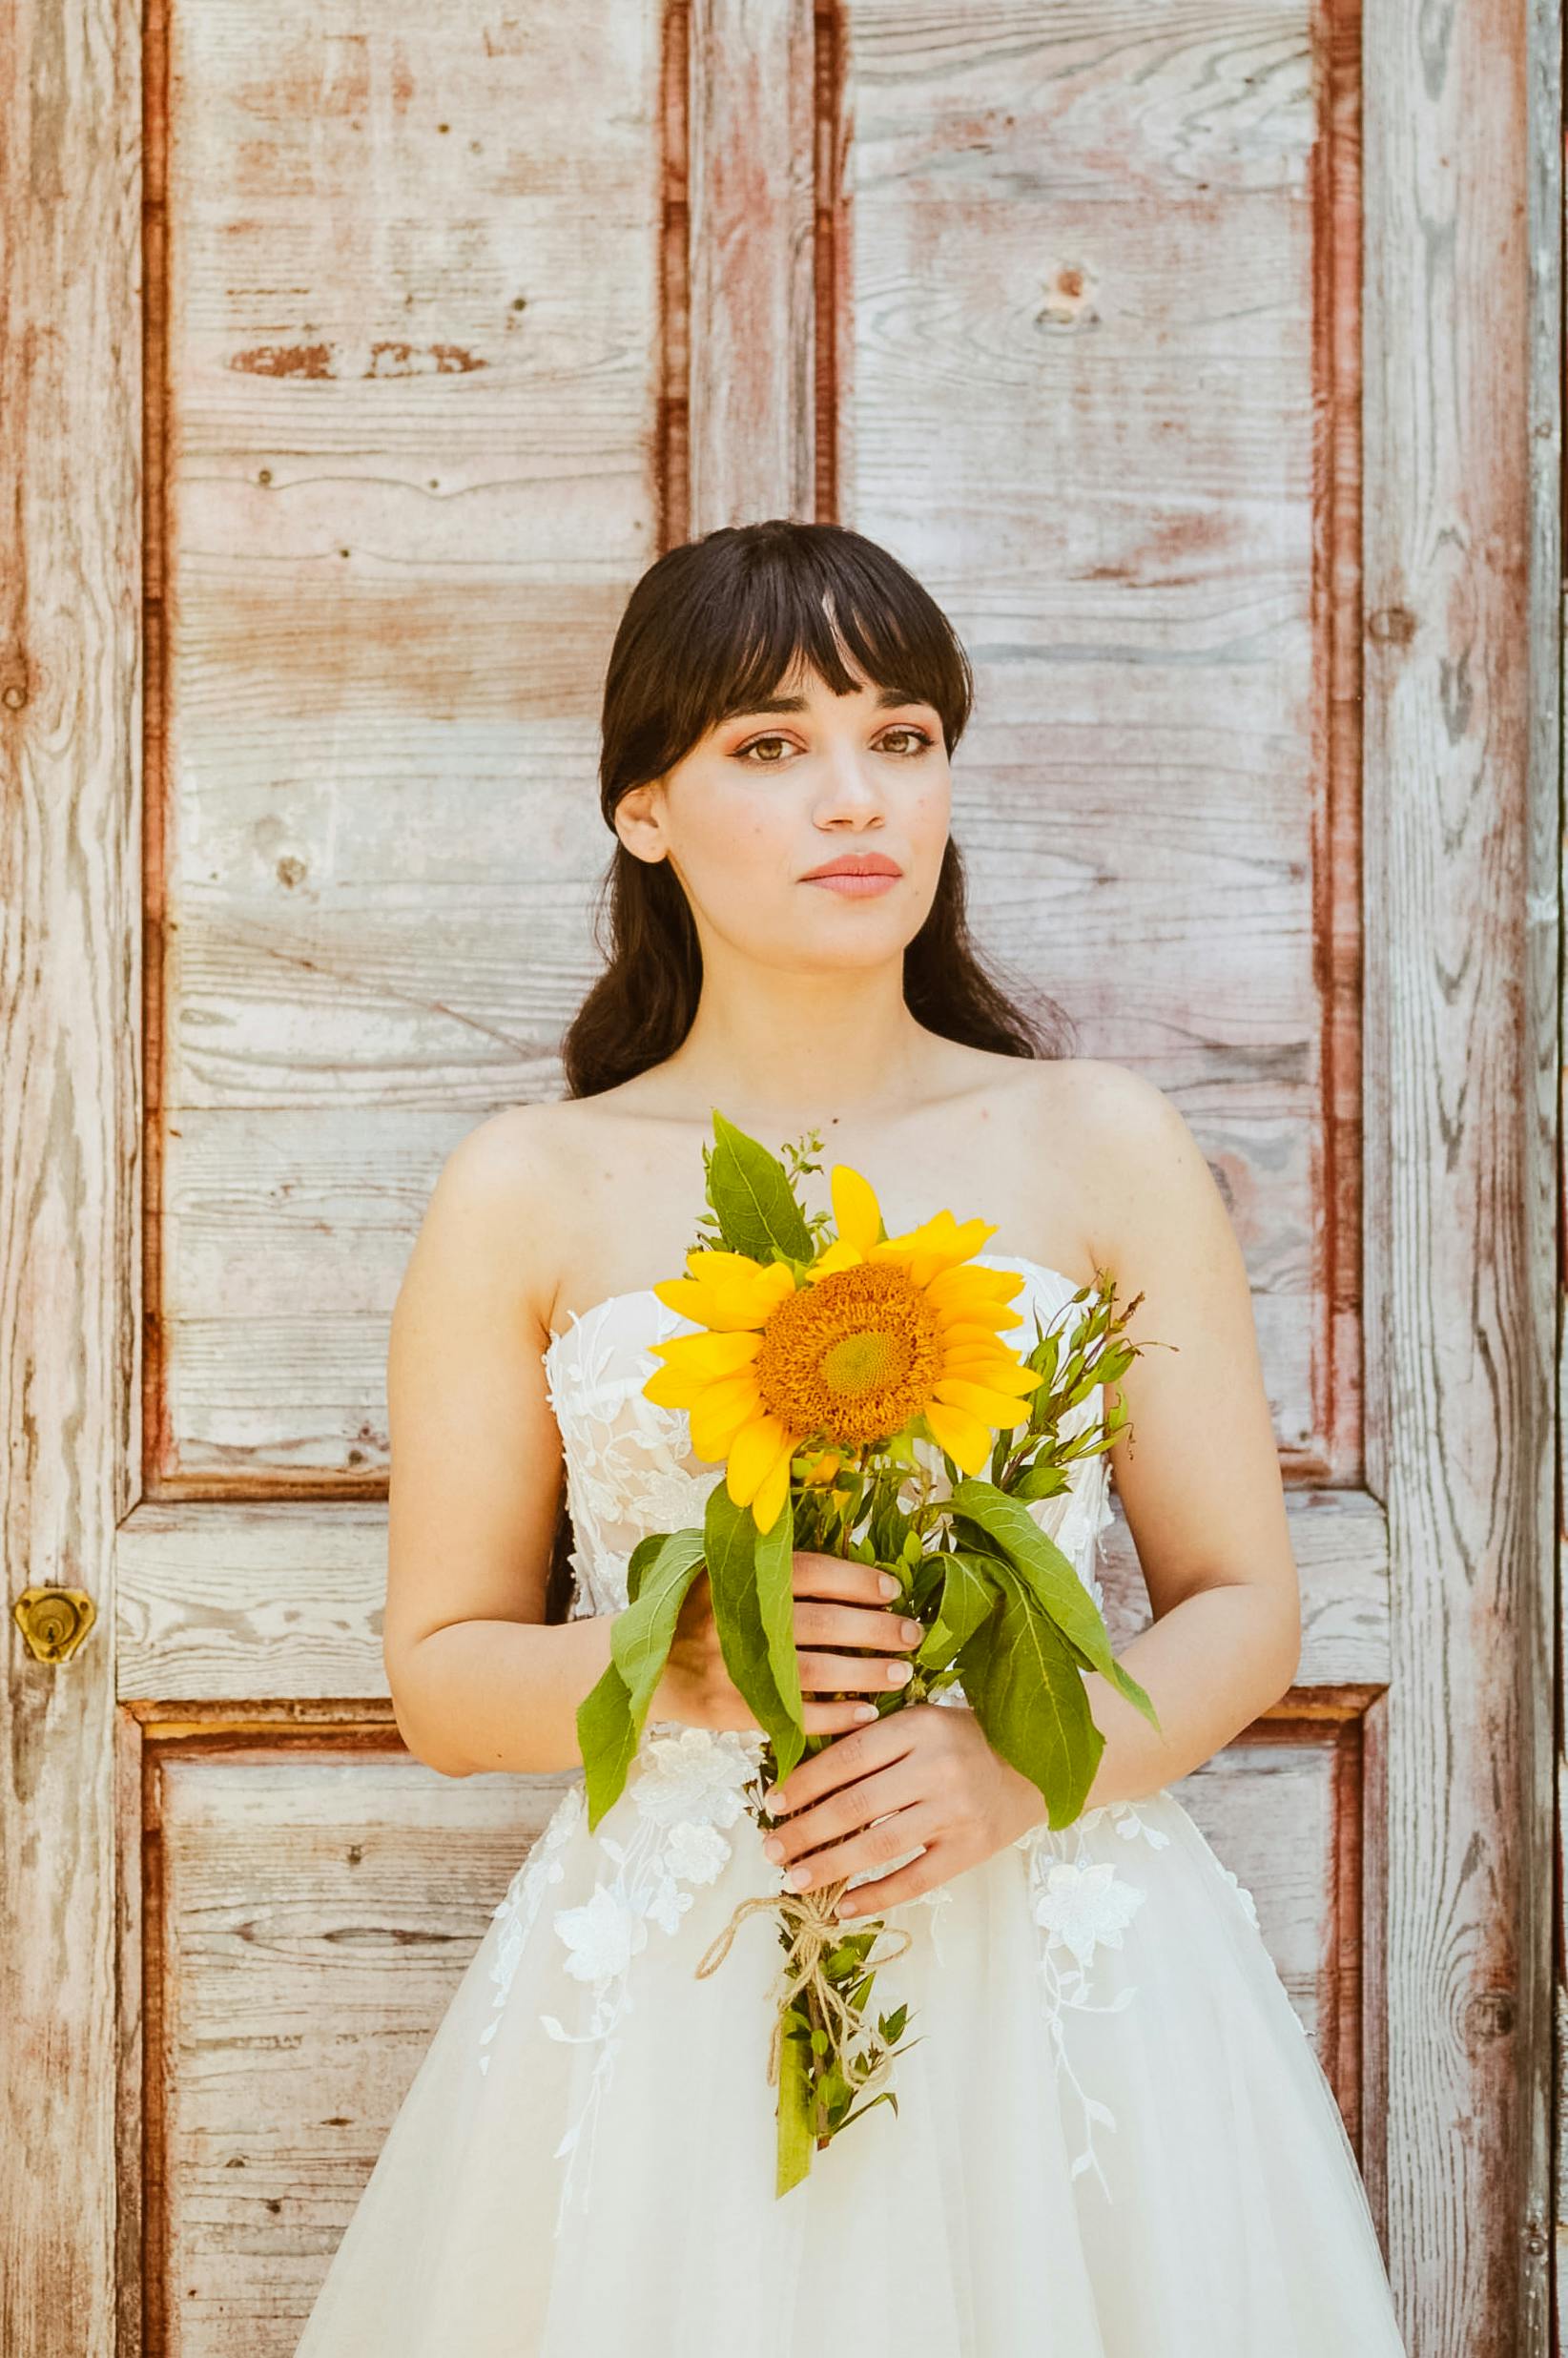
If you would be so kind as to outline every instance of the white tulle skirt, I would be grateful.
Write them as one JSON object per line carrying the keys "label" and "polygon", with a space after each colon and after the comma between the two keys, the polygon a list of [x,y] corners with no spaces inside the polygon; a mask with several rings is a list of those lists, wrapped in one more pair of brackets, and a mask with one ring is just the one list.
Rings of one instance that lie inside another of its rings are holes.
{"label": "white tulle skirt", "polygon": [[877,1974],[875,2011],[908,2002],[912,2020],[892,2070],[898,2109],[878,2103],[815,2155],[808,2180],[776,2199],[774,2096],[765,2078],[780,1953],[771,1910],[749,1914],[719,1967],[700,1979],[693,1968],[742,1896],[780,1889],[742,1799],[761,1739],[667,1725],[648,1731],[626,1791],[590,1834],[580,1783],[572,1784],[512,1882],[421,2064],[328,2270],[296,2358],[801,2358],[832,2349],[888,2358],[1404,2358],[1363,2182],[1331,2090],[1257,1929],[1250,1900],[1170,1792],[1090,1812],[1058,1834],[1042,1828],[887,1916],[914,1938]]}

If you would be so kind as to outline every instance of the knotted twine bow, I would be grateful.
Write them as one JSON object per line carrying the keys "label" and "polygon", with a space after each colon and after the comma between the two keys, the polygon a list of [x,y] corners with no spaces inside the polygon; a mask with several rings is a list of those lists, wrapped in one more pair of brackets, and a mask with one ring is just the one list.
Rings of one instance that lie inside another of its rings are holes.
{"label": "knotted twine bow", "polygon": [[[834,2052],[847,2058],[857,2023],[856,2014],[827,1975],[822,1959],[845,1933],[834,1911],[850,1879],[845,1876],[815,1890],[753,1895],[740,1901],[693,1970],[697,1978],[711,1975],[725,1958],[741,1921],[755,1910],[774,1908],[786,1926],[794,1925],[780,1975],[781,1987],[770,2042],[768,2083],[777,2085],[786,2014],[801,1989],[808,1989],[830,2031]],[[891,2072],[892,2055],[886,2050],[856,2084],[859,2089],[875,2089]],[[902,1945],[875,1961],[879,1967],[910,1947],[914,1935],[905,1928],[878,1924],[876,1938],[889,1934]],[[869,1950],[856,1976],[870,1969],[872,1958]]]}

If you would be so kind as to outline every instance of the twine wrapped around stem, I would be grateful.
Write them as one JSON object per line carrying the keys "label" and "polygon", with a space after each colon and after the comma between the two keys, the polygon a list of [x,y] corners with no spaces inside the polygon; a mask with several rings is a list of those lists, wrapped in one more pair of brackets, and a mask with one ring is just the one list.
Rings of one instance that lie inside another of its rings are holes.
{"label": "twine wrapped around stem", "polygon": [[[809,1990],[840,2055],[847,2055],[856,2015],[827,1975],[822,1960],[845,1934],[834,1911],[850,1879],[845,1876],[815,1890],[753,1895],[739,1902],[694,1969],[697,1978],[711,1975],[725,1958],[741,1920],[758,1909],[774,1909],[785,1925],[794,1927],[781,1971],[781,1987],[770,2042],[768,2082],[771,2087],[778,2082],[786,2013],[801,1990]],[[911,1946],[914,1935],[905,1928],[877,1924],[876,1937],[891,1934],[901,1945],[875,1961],[880,1967]],[[887,2049],[857,2085],[861,2089],[875,2089],[891,2071],[892,2055]],[[860,1974],[872,1968],[870,1951],[860,1964]]]}

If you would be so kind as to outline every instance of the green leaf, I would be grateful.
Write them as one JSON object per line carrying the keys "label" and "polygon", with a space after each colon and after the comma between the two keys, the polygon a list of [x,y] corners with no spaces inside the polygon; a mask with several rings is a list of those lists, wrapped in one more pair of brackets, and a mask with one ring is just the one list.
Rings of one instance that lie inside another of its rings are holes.
{"label": "green leaf", "polygon": [[812,2058],[809,2043],[792,2037],[782,2040],[778,2087],[775,2199],[780,2198],[810,2173],[815,2144],[812,2118]]}
{"label": "green leaf", "polygon": [[973,1636],[959,1661],[966,1696],[991,1747],[1041,1790],[1053,1830],[1069,1823],[1081,1813],[1105,1742],[1092,1719],[1081,1672],[1051,1620],[1010,1563],[997,1563],[1001,1602],[992,1619]]}
{"label": "green leaf", "polygon": [[611,1623],[611,1661],[577,1710],[576,1725],[586,1773],[585,1784],[590,1831],[623,1790],[651,1699],[665,1667],[682,1603],[703,1562],[703,1534],[694,1530],[667,1535],[651,1535],[633,1552],[642,1558],[636,1596]]}
{"label": "green leaf", "polygon": [[952,1513],[973,1524],[999,1547],[1062,1633],[1072,1640],[1094,1669],[1104,1676],[1158,1729],[1159,1722],[1149,1696],[1114,1657],[1105,1625],[1093,1599],[1064,1554],[1041,1529],[1023,1502],[984,1482],[967,1479],[955,1487],[947,1505]]}
{"label": "green leaf", "polygon": [[656,1559],[669,1535],[653,1533],[647,1535],[636,1543],[628,1562],[627,1583],[629,1601],[634,1602],[638,1596],[643,1573],[649,1564]]}
{"label": "green leaf", "polygon": [[774,1669],[768,1631],[763,1621],[757,1584],[756,1543],[758,1536],[751,1505],[736,1506],[722,1477],[709,1493],[705,1516],[705,1548],[715,1623],[726,1668],[760,1727],[771,1737],[783,1774],[799,1760],[805,1735],[798,1716],[793,1716],[779,1691]]}
{"label": "green leaf", "polygon": [[578,1707],[574,1720],[586,1771],[585,1788],[589,1830],[593,1830],[623,1790],[638,1741],[638,1731],[632,1724],[629,1695],[613,1659]]}
{"label": "green leaf", "polygon": [[639,1730],[665,1667],[683,1602],[704,1561],[704,1534],[694,1528],[662,1536],[641,1572],[637,1596],[625,1611],[615,1616],[611,1626],[611,1656],[628,1688],[634,1719]]}
{"label": "green leaf", "polygon": [[[785,1714],[780,1732],[774,1734],[778,1779],[789,1776],[804,1752],[803,1704],[794,1624],[793,1576],[794,1539],[793,1500],[788,1496],[769,1533],[754,1536],[753,1555],[756,1596],[774,1686]],[[747,1519],[755,1522],[748,1507]]]}
{"label": "green leaf", "polygon": [[1000,1592],[991,1567],[996,1560],[989,1552],[957,1551],[939,1558],[944,1575],[938,1617],[914,1656],[918,1665],[945,1668],[994,1609]]}
{"label": "green leaf", "polygon": [[807,1262],[815,1257],[811,1233],[784,1166],[761,1145],[712,1109],[716,1143],[707,1160],[707,1189],[719,1222],[725,1248],[766,1263],[777,1258]]}
{"label": "green leaf", "polygon": [[1009,1486],[1009,1495],[1026,1501],[1034,1501],[1061,1495],[1068,1486],[1069,1478],[1063,1463],[1036,1463],[1025,1468]]}
{"label": "green leaf", "polygon": [[840,2131],[867,2113],[878,2103],[885,2102],[889,2103],[897,2116],[898,2108],[896,2092],[890,2088],[884,2088],[855,2109],[846,2113],[836,2125],[836,2129]]}

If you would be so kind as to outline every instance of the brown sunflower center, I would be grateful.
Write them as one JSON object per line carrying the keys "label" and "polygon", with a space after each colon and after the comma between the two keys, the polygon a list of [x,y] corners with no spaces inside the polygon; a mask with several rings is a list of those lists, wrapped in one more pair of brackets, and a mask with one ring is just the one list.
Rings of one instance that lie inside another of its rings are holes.
{"label": "brown sunflower center", "polygon": [[856,1446],[884,1438],[897,1431],[926,1405],[942,1366],[937,1319],[907,1270],[896,1264],[867,1264],[835,1272],[785,1297],[766,1322],[753,1372],[763,1404],[794,1431]]}

